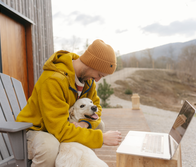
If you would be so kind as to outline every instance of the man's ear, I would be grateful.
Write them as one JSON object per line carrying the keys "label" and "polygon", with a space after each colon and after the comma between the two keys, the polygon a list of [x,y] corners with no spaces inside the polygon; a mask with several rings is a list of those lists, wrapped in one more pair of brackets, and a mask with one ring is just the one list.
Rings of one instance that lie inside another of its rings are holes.
{"label": "man's ear", "polygon": [[72,117],[74,117],[74,107],[72,106],[69,110],[69,115],[72,120]]}

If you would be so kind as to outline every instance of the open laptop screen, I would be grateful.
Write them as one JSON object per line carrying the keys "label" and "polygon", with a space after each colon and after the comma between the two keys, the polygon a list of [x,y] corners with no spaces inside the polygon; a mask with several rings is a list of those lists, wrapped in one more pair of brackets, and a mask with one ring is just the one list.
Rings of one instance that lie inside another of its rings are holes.
{"label": "open laptop screen", "polygon": [[196,111],[196,109],[187,101],[185,101],[175,121],[169,134],[172,136],[175,141],[179,144],[181,141],[181,140],[185,133]]}

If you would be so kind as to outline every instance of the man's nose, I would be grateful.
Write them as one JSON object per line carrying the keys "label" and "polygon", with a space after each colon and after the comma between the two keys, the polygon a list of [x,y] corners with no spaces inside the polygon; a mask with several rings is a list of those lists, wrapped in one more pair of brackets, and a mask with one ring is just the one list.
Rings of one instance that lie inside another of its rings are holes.
{"label": "man's nose", "polygon": [[95,81],[98,82],[101,78],[100,76],[99,78],[95,78]]}

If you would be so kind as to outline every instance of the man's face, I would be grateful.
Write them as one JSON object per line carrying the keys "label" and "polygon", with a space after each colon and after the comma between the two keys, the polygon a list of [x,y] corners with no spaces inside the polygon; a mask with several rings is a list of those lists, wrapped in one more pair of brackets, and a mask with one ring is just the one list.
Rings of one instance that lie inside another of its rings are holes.
{"label": "man's face", "polygon": [[89,69],[83,69],[83,71],[81,71],[79,79],[81,83],[82,82],[83,82],[90,79],[93,79],[97,82],[103,77],[107,76],[108,74],[103,73],[95,70],[91,68],[87,68]]}

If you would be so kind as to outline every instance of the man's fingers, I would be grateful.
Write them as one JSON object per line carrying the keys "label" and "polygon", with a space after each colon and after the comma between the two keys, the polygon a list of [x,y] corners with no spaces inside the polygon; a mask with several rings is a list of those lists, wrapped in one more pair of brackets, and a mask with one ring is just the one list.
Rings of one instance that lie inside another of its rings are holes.
{"label": "man's fingers", "polygon": [[119,145],[122,140],[121,132],[117,131],[109,131],[103,134],[104,144],[111,146],[115,146]]}
{"label": "man's fingers", "polygon": [[76,126],[74,127],[81,127],[79,123],[75,122],[72,123]]}

